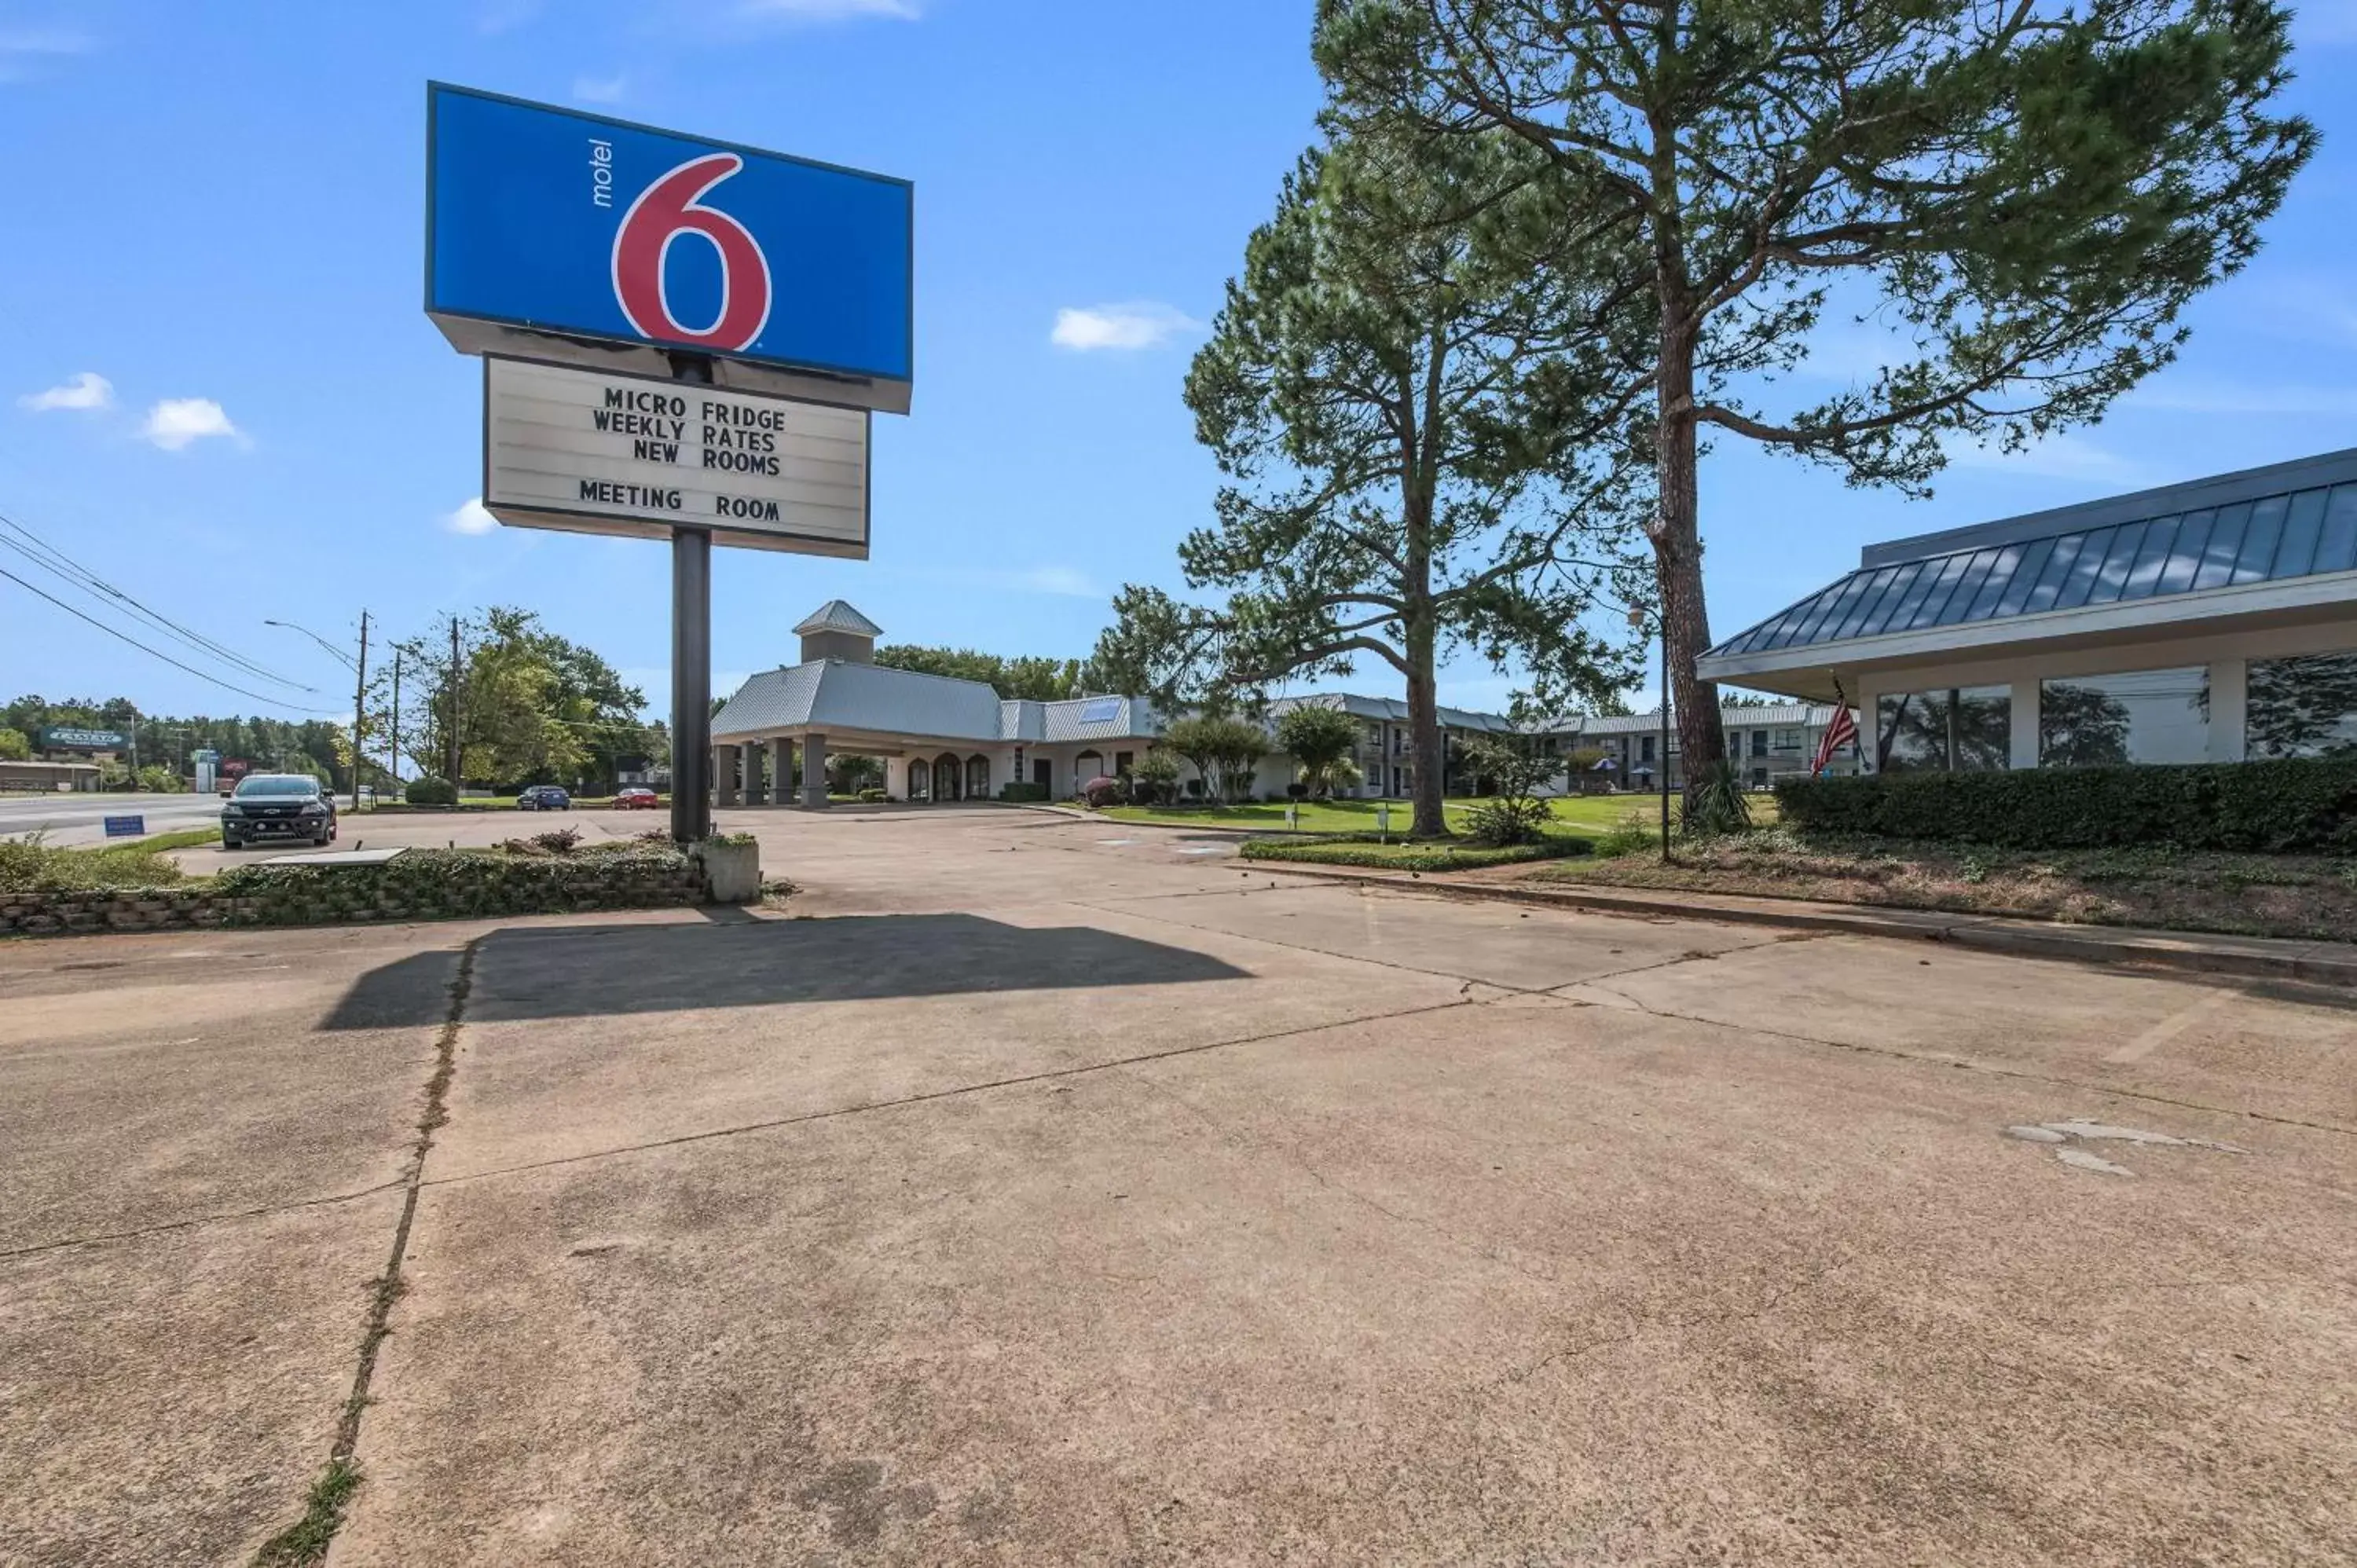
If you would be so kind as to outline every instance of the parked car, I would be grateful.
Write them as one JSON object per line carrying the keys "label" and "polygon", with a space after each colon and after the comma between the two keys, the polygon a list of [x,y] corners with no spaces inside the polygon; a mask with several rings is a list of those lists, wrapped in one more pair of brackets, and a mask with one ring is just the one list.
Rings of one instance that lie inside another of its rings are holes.
{"label": "parked car", "polygon": [[641,786],[634,786],[619,789],[612,803],[618,809],[658,809],[660,802],[656,790]]}
{"label": "parked car", "polygon": [[301,840],[324,846],[338,837],[338,816],[332,795],[315,779],[303,775],[250,774],[240,779],[221,814],[222,846],[231,850],[269,839]]}
{"label": "parked car", "polygon": [[536,785],[526,789],[518,796],[517,810],[557,811],[569,810],[571,803],[569,793],[562,787],[552,785]]}

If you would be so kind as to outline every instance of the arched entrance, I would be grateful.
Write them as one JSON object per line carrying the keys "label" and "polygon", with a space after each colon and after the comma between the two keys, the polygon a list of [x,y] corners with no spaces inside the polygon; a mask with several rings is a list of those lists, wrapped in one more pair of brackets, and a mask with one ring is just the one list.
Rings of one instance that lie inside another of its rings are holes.
{"label": "arched entrance", "polygon": [[931,797],[931,768],[923,758],[910,758],[907,765],[906,799],[912,803],[929,801]]}
{"label": "arched entrance", "polygon": [[1103,754],[1092,748],[1081,751],[1074,759],[1073,794],[1077,794],[1082,788],[1092,779],[1105,775],[1105,760]]}
{"label": "arched entrance", "polygon": [[977,755],[968,757],[965,766],[964,793],[967,800],[988,800],[991,792],[989,759],[985,756]]}
{"label": "arched entrance", "polygon": [[955,756],[945,754],[936,758],[932,768],[933,798],[938,802],[956,801],[962,798],[962,764]]}

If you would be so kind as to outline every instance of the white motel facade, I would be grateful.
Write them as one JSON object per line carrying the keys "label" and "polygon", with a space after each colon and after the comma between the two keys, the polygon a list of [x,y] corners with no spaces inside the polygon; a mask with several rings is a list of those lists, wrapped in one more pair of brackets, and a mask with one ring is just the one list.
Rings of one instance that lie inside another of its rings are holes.
{"label": "white motel facade", "polygon": [[[1834,758],[1833,772],[1957,770],[2132,763],[2233,762],[2254,757],[2357,756],[2357,448],[1865,548],[1857,570],[1709,650],[1696,667],[1704,678],[1790,699],[1722,709],[1730,762],[1752,788],[1809,769],[1839,702],[1853,705],[1861,738]],[[750,677],[713,720],[719,803],[788,803],[800,756],[802,805],[824,805],[824,757],[880,757],[888,798],[910,803],[990,800],[1015,782],[1067,799],[1095,776],[1125,774],[1164,732],[1146,698],[1112,694],[1051,702],[1004,700],[987,684],[875,665],[879,627],[838,599],[799,624],[802,660]],[[1674,734],[1658,714],[1570,717],[1524,731],[1567,759],[1554,791],[1651,790],[1684,782]],[[1361,721],[1354,796],[1403,798],[1412,791],[1413,763],[1405,703],[1391,698],[1322,693],[1275,703],[1335,706]],[[1466,740],[1518,729],[1500,714],[1443,707],[1439,715],[1454,757]],[[1255,774],[1255,793],[1282,795],[1294,769],[1274,748]],[[1477,791],[1480,780],[1452,775],[1450,792]]]}

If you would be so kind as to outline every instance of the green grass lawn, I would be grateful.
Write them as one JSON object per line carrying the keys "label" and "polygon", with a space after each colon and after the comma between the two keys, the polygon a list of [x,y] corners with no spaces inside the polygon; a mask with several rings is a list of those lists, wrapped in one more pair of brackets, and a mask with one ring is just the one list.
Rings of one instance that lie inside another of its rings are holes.
{"label": "green grass lawn", "polygon": [[[1285,804],[1256,802],[1218,807],[1108,807],[1096,814],[1109,819],[1144,822],[1283,831],[1286,826]],[[1658,811],[1657,797],[1647,795],[1564,797],[1549,803],[1558,832],[1593,836],[1604,832],[1631,812]],[[1298,827],[1305,832],[1358,832],[1376,831],[1378,801],[1351,800],[1300,802]],[[1392,832],[1405,833],[1413,817],[1405,801],[1392,801],[1390,815]],[[1452,822],[1475,802],[1469,800],[1451,800],[1444,804]],[[1764,807],[1772,816],[1773,801],[1762,797],[1754,801],[1755,815]]]}

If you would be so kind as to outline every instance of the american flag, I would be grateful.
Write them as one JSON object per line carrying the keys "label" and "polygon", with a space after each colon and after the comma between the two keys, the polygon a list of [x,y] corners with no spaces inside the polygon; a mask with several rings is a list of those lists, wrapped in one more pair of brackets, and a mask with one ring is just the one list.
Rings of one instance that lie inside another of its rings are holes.
{"label": "american flag", "polygon": [[1840,748],[1856,741],[1859,733],[1846,693],[1836,681],[1835,685],[1837,699],[1834,714],[1822,739],[1812,766],[1812,773],[1821,775],[1826,772]]}

